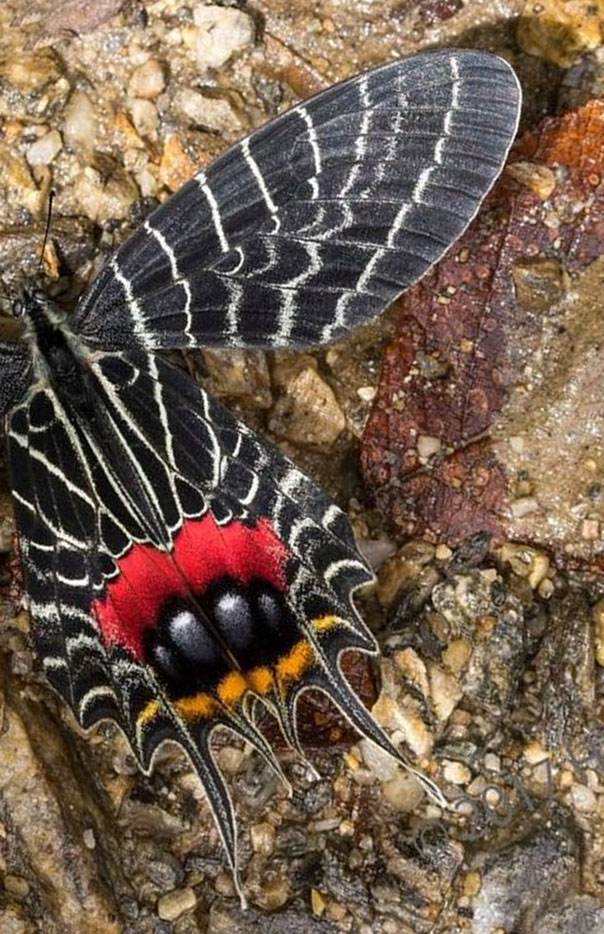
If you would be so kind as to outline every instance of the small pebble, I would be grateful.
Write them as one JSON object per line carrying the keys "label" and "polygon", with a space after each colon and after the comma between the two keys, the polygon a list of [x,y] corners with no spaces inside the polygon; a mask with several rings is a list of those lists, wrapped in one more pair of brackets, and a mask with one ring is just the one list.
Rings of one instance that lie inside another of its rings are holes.
{"label": "small pebble", "polygon": [[484,765],[485,769],[491,772],[497,772],[497,773],[501,771],[501,760],[499,756],[493,753],[486,753],[483,760]]}
{"label": "small pebble", "polygon": [[554,173],[548,166],[524,161],[510,163],[506,168],[506,173],[532,192],[542,200],[548,199],[552,194],[556,185],[556,179]]}
{"label": "small pebble", "polygon": [[555,586],[552,580],[546,577],[539,585],[537,589],[539,596],[543,599],[549,599],[553,594],[555,590]]}
{"label": "small pebble", "polygon": [[96,846],[96,842],[94,832],[90,827],[83,832],[83,842],[87,849],[94,850]]}
{"label": "small pebble", "polygon": [[587,813],[595,810],[597,803],[596,796],[592,790],[586,786],[581,784],[574,784],[571,788],[569,794],[570,801],[573,807],[578,811],[582,813]]}
{"label": "small pebble", "polygon": [[23,877],[10,873],[5,873],[3,882],[5,891],[16,900],[22,900],[26,898],[30,891],[30,883]]}
{"label": "small pebble", "polygon": [[574,773],[568,769],[561,769],[556,778],[556,785],[562,792],[572,787],[575,781]]}
{"label": "small pebble", "polygon": [[512,514],[515,518],[522,518],[528,515],[531,515],[539,510],[539,504],[536,498],[531,496],[527,496],[516,499],[512,502],[510,507]]}
{"label": "small pebble", "polygon": [[469,643],[462,639],[452,640],[442,653],[442,662],[454,672],[461,672],[466,666],[472,655],[472,647]]}
{"label": "small pebble", "polygon": [[106,178],[90,165],[78,177],[74,185],[74,195],[82,212],[92,220],[101,224],[106,223],[111,220],[122,220],[128,217],[130,208],[139,197],[139,191],[133,180],[124,170],[117,167],[115,171],[110,177]]}
{"label": "small pebble", "polygon": [[286,382],[282,395],[278,398],[269,421],[269,429],[278,436],[304,447],[316,447],[328,450],[342,433],[346,426],[346,419],[332,389],[310,365],[292,375]]}
{"label": "small pebble", "polygon": [[193,888],[188,887],[171,891],[160,897],[157,904],[157,912],[160,919],[167,921],[174,921],[184,913],[192,910],[196,907],[197,898]]}
{"label": "small pebble", "polygon": [[533,742],[525,747],[523,754],[525,761],[530,765],[536,765],[550,757],[540,742]]}
{"label": "small pebble", "polygon": [[134,71],[130,80],[128,87],[128,93],[130,97],[137,98],[152,99],[156,97],[164,90],[165,84],[165,75],[164,68],[161,63],[154,59],[150,59]]}
{"label": "small pebble", "polygon": [[133,98],[129,104],[130,112],[137,132],[143,137],[154,138],[157,136],[157,132],[159,125],[159,116],[156,107],[152,101],[141,98]]}
{"label": "small pebble", "polygon": [[63,124],[63,136],[66,144],[75,149],[94,149],[97,131],[97,116],[95,104],[85,92],[76,91],[72,95],[65,109]]}
{"label": "small pebble", "polygon": [[318,917],[321,917],[325,911],[326,903],[321,893],[316,888],[311,888],[310,899],[311,905],[311,909],[314,915]]}
{"label": "small pebble", "polygon": [[290,883],[288,878],[282,873],[271,873],[268,877],[263,880],[261,887],[254,900],[258,906],[267,911],[274,911],[283,906],[288,901],[290,890]]}
{"label": "small pebble", "polygon": [[370,743],[368,739],[361,739],[357,744],[365,765],[375,776],[381,782],[388,781],[395,776],[399,768],[394,759],[373,743]]}
{"label": "small pebble", "polygon": [[254,852],[266,855],[271,855],[275,847],[275,828],[270,824],[266,822],[262,822],[251,827],[250,832],[251,841]]}
{"label": "small pebble", "polygon": [[27,162],[32,166],[42,166],[49,165],[61,150],[63,146],[61,135],[57,130],[51,130],[29,146],[26,155]]}
{"label": "small pebble", "polygon": [[244,759],[244,754],[243,750],[232,746],[223,746],[216,754],[217,761],[220,769],[230,774],[236,774],[240,769]]}
{"label": "small pebble", "polygon": [[534,780],[540,785],[549,786],[552,779],[552,767],[548,757],[545,760],[533,766],[532,769],[531,774]]}
{"label": "small pebble", "polygon": [[546,578],[550,568],[550,562],[548,556],[543,552],[529,546],[506,543],[501,548],[499,553],[502,561],[509,564],[515,574],[520,577],[527,578],[531,588],[536,589],[542,581]]}
{"label": "small pebble", "polygon": [[189,88],[183,88],[178,91],[174,100],[174,106],[184,114],[192,124],[200,126],[223,133],[234,133],[241,130],[241,122],[230,101],[223,97],[211,97]]}
{"label": "small pebble", "polygon": [[409,708],[405,707],[392,698],[380,696],[373,709],[373,714],[380,724],[392,730],[399,730],[417,757],[429,755],[433,749],[434,737],[420,715]]}
{"label": "small pebble", "polygon": [[419,435],[417,441],[417,453],[421,461],[427,461],[433,456],[439,452],[441,448],[441,442],[439,438],[426,435]]}
{"label": "small pebble", "polygon": [[581,522],[581,539],[588,541],[596,541],[600,539],[600,523],[598,519],[586,518]]}
{"label": "small pebble", "polygon": [[447,545],[443,544],[438,544],[435,551],[435,556],[437,560],[442,561],[449,560],[452,556],[453,552]]}
{"label": "small pebble", "polygon": [[463,695],[463,691],[460,685],[452,674],[436,664],[430,664],[428,668],[430,684],[430,695],[435,713],[441,722],[446,722]]}
{"label": "small pebble", "polygon": [[331,900],[327,905],[327,911],[326,913],[329,919],[335,922],[341,922],[345,919],[348,912],[345,906],[334,900]]}
{"label": "small pebble", "polygon": [[194,8],[194,21],[197,28],[196,46],[195,50],[198,68],[202,73],[211,68],[218,68],[225,64],[231,56],[251,43],[254,37],[254,29],[252,19],[242,12],[233,8],[214,5],[199,5]]}
{"label": "small pebble", "polygon": [[463,763],[453,760],[445,760],[442,761],[443,771],[443,775],[446,781],[456,785],[462,785],[466,784],[471,780],[472,774],[470,768]]}
{"label": "small pebble", "polygon": [[167,136],[165,142],[160,164],[159,176],[161,183],[174,192],[195,174],[196,166],[186,151],[182,141],[177,134],[173,133]]}
{"label": "small pebble", "polygon": [[463,881],[463,887],[464,895],[470,898],[474,897],[480,890],[482,882],[481,876],[479,872],[473,871],[466,875]]}
{"label": "small pebble", "polygon": [[424,789],[416,777],[410,773],[404,773],[399,770],[399,774],[382,784],[382,791],[385,799],[392,808],[401,813],[411,813],[418,807],[424,796]]}
{"label": "small pebble", "polygon": [[528,576],[528,581],[532,589],[537,589],[547,576],[550,569],[550,561],[548,556],[543,552],[535,551],[533,556],[531,569]]}
{"label": "small pebble", "polygon": [[224,871],[220,871],[215,879],[214,884],[217,893],[227,898],[235,896],[235,887],[231,873]]}

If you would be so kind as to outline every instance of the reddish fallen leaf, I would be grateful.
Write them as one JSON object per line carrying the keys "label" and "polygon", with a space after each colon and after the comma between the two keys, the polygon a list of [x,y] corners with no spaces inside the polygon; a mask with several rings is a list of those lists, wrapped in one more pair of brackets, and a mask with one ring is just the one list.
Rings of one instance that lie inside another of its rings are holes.
{"label": "reddish fallen leaf", "polygon": [[601,311],[601,283],[604,272],[604,185],[600,174],[604,161],[604,101],[593,101],[574,113],[548,120],[516,144],[507,170],[480,216],[435,271],[404,297],[395,339],[386,351],[376,400],[361,444],[364,476],[382,513],[405,533],[453,543],[484,529],[498,540],[519,539],[550,547],[558,557],[600,561],[604,555],[604,495],[600,484],[604,473],[604,317]]}
{"label": "reddish fallen leaf", "polygon": [[[302,693],[297,713],[298,734],[302,747],[308,752],[314,749],[327,748],[334,750],[346,748],[359,738],[358,734],[324,693],[315,690]],[[371,708],[378,698],[374,682],[370,658],[357,652],[349,652],[342,658],[342,670],[355,691],[367,708]],[[268,714],[262,721],[263,731],[276,748],[285,748],[286,744],[275,719]]]}

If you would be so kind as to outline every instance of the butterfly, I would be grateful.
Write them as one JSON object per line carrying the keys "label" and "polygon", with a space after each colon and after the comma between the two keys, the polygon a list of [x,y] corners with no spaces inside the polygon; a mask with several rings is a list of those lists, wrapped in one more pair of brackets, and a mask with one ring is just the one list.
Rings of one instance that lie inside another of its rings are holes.
{"label": "butterfly", "polygon": [[157,747],[169,739],[185,750],[203,786],[237,886],[237,830],[231,798],[211,751],[212,732],[223,726],[251,744],[286,782],[280,763],[257,723],[263,707],[273,712],[288,743],[301,754],[296,725],[296,701],[308,687],[325,691],[359,732],[411,769],[411,765],[376,723],[340,671],[340,654],[351,649],[375,655],[377,643],[355,609],[354,594],[372,580],[344,513],[281,453],[255,434],[164,356],[161,351],[207,347],[301,348],[336,341],[376,315],[431,267],[466,228],[502,168],[517,127],[521,91],[508,63],[484,52],[445,50],[394,61],[328,89],[269,122],[231,148],[152,213],[113,256],[68,316],[40,289],[24,290],[0,342],[0,408],[6,422],[11,484],[23,573],[35,642],[47,678],[86,729],[106,718],[120,725],[143,772],[149,773]]}

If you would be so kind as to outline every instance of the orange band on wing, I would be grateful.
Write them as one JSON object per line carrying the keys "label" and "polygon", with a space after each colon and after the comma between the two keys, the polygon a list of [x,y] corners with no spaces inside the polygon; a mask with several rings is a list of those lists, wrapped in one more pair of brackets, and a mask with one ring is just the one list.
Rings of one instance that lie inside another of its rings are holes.
{"label": "orange band on wing", "polygon": [[[275,688],[275,678],[284,686],[300,679],[314,661],[314,651],[308,640],[300,639],[290,650],[276,662],[273,671],[267,666],[259,666],[246,673],[235,671],[230,672],[221,679],[216,688],[216,697],[208,692],[202,692],[174,701],[174,708],[178,714],[189,720],[206,719],[216,713],[220,705],[233,709],[242,699],[248,690],[263,696],[269,694]],[[160,708],[160,702],[152,701],[141,712],[138,717],[138,724],[143,725],[154,718]],[[339,620],[337,616],[327,616],[311,621],[316,632],[324,631],[338,624]]]}
{"label": "orange band on wing", "polygon": [[216,690],[219,699],[225,707],[234,707],[248,689],[248,684],[245,677],[241,673],[233,671],[228,674],[219,682]]}
{"label": "orange band on wing", "polygon": [[278,660],[275,667],[280,681],[286,683],[298,680],[304,672],[312,663],[314,655],[313,650],[309,643],[305,640],[299,640],[285,656]]}
{"label": "orange band on wing", "polygon": [[146,705],[137,716],[136,720],[138,727],[143,726],[152,720],[160,710],[161,705],[159,701],[153,700]]}
{"label": "orange band on wing", "polygon": [[182,698],[174,702],[174,709],[181,715],[187,719],[198,719],[210,717],[216,708],[216,701],[209,693],[203,692],[191,696]]}
{"label": "orange band on wing", "polygon": [[251,689],[256,693],[260,695],[266,695],[271,691],[274,685],[273,675],[268,667],[263,666],[251,670],[247,678],[248,683]]}
{"label": "orange band on wing", "polygon": [[322,617],[311,620],[311,624],[316,632],[322,632],[337,626],[340,620],[337,616],[331,615],[327,615]]}

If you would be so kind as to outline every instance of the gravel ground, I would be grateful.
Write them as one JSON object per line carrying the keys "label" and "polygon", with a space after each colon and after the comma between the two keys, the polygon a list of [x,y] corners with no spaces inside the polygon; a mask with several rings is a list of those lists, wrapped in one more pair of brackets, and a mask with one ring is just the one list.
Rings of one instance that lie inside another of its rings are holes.
{"label": "gravel ground", "polygon": [[[1,934],[337,934],[512,934],[596,934],[603,931],[604,738],[601,725],[604,658],[604,578],[594,569],[561,569],[544,548],[519,542],[493,543],[481,533],[452,548],[451,542],[404,541],[372,506],[357,469],[360,437],[375,395],[382,351],[392,334],[396,308],[344,344],[307,354],[200,353],[184,360],[191,373],[323,484],[347,511],[379,582],[362,607],[383,648],[377,668],[353,661],[349,673],[384,726],[441,785],[454,807],[442,814],[404,771],[355,736],[324,704],[307,705],[303,716],[320,780],[282,751],[296,793],[290,800],[252,752],[225,738],[217,755],[233,789],[240,824],[242,875],[251,909],[241,912],[198,782],[179,750],[164,747],[150,780],[139,774],[123,736],[109,723],[84,736],[39,672],[22,603],[6,479],[0,489],[0,879]],[[69,304],[146,213],[224,148],[272,115],[336,80],[399,55],[436,45],[468,45],[499,51],[516,66],[526,91],[525,128],[602,93],[604,11],[601,3],[507,0],[364,0],[358,3],[267,0],[229,5],[171,2],[5,0],[0,7],[0,303],[10,305],[23,278],[37,273],[50,187],[56,191],[51,237],[44,254],[44,272],[52,292]]]}

